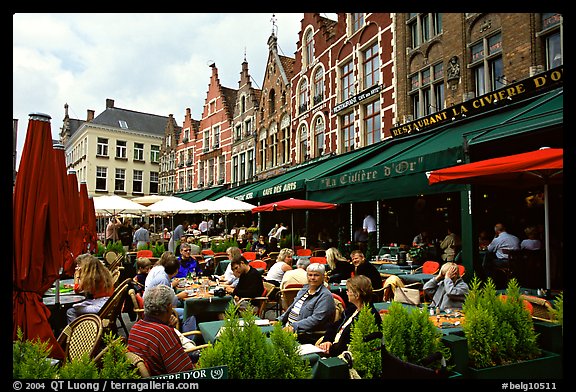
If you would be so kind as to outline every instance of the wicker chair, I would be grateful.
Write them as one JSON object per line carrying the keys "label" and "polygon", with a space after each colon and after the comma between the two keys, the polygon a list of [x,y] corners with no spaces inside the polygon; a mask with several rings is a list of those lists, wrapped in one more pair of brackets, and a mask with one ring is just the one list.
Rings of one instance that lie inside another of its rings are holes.
{"label": "wicker chair", "polygon": [[66,355],[65,362],[80,359],[83,355],[87,354],[89,358],[94,358],[100,350],[101,346],[103,330],[103,326],[101,318],[95,314],[82,314],[65,327],[58,337],[57,341],[63,349]]}
{"label": "wicker chair", "polygon": [[144,361],[141,357],[134,353],[127,351],[126,356],[132,365],[133,366],[137,369],[139,374],[142,378],[146,378],[150,377],[150,373]]}
{"label": "wicker chair", "polygon": [[127,278],[116,286],[112,295],[101,308],[98,314],[102,320],[102,324],[104,328],[104,333],[111,332],[118,336],[118,320],[120,323],[121,327],[124,331],[127,337],[129,332],[122,318],[122,312],[124,304],[128,296],[128,291],[131,286],[132,278]]}

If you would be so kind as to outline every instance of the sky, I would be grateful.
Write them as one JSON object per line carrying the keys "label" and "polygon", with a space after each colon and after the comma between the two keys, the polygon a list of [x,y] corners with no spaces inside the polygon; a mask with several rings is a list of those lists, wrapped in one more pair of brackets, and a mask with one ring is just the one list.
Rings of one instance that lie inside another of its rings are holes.
{"label": "sky", "polygon": [[[57,139],[64,115],[64,105],[68,104],[70,117],[85,120],[88,110],[94,110],[96,116],[105,110],[106,99],[114,99],[115,107],[165,116],[173,114],[178,124],[182,125],[186,109],[190,108],[193,119],[200,120],[211,74],[209,64],[214,62],[218,69],[221,85],[238,90],[242,60],[247,60],[254,87],[261,88],[268,55],[267,41],[273,29],[272,19],[274,14],[279,53],[294,58],[303,13],[197,13],[185,14],[151,13],[137,14],[117,13],[15,13],[13,17],[13,118],[18,120],[17,147],[17,168],[25,139],[30,113],[40,112],[50,115],[53,139]],[[335,20],[336,14],[322,14]]]}

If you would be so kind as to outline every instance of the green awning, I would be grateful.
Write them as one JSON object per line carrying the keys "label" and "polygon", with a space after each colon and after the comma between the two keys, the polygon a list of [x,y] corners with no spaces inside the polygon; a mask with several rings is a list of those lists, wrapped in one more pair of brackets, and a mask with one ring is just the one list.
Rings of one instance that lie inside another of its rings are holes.
{"label": "green awning", "polygon": [[357,164],[361,160],[379,154],[382,150],[386,148],[386,143],[377,143],[370,146],[335,156],[324,156],[320,158],[289,169],[284,173],[277,176],[230,190],[225,195],[242,200],[247,200],[265,197],[281,195],[305,189],[307,180],[328,175],[334,172],[344,170]]}
{"label": "green awning", "polygon": [[464,184],[446,184],[430,187],[425,172],[436,169],[457,165],[465,161],[464,148],[466,139],[479,143],[515,134],[527,132],[551,125],[562,124],[562,93],[557,90],[540,95],[521,104],[510,105],[502,109],[496,110],[489,115],[477,116],[419,134],[393,141],[380,154],[359,161],[352,170],[345,171],[329,176],[313,179],[306,183],[308,198],[312,200],[337,203],[358,202],[415,196],[421,194],[430,194],[460,191],[464,189]]}
{"label": "green awning", "polygon": [[474,145],[533,131],[550,127],[562,126],[563,122],[563,88],[561,89],[553,90],[539,97],[529,104],[515,111],[513,115],[508,116],[507,120],[501,124],[494,124],[475,136],[469,139],[469,144]]}
{"label": "green awning", "polygon": [[[218,193],[218,194],[222,191],[227,189],[221,186],[219,187],[215,187],[204,189],[183,193],[177,194],[174,196],[180,197],[188,201],[195,202],[203,201],[203,200],[211,198],[214,199],[213,197]],[[215,197],[217,198],[221,196]]]}

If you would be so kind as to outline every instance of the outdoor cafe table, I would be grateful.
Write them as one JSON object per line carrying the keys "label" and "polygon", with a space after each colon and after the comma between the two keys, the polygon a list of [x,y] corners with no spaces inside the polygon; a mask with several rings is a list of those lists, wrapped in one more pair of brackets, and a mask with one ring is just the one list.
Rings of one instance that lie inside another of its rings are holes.
{"label": "outdoor cafe table", "polygon": [[[444,311],[437,315],[429,315],[430,320],[440,329],[443,335],[456,334],[462,334],[462,325],[463,315],[461,311],[452,310],[448,313]],[[375,308],[379,311],[387,311],[393,302],[394,301],[382,302],[374,303]],[[402,306],[408,309],[423,309],[413,305],[401,303]]]}
{"label": "outdoor cafe table", "polygon": [[197,322],[218,319],[219,314],[225,313],[232,298],[232,295],[226,295],[222,297],[214,296],[213,291],[216,283],[209,280],[210,288],[208,293],[200,293],[199,289],[200,285],[199,283],[194,283],[185,287],[176,287],[176,293],[186,289],[196,289],[193,295],[189,296],[182,301],[184,310],[183,319],[185,320],[192,315],[196,316]]}
{"label": "outdoor cafe table", "polygon": [[[202,336],[205,343],[211,343],[213,344],[216,340],[219,332],[225,321],[223,320],[212,321],[202,322],[198,324],[198,329],[202,332]],[[268,324],[260,326],[261,331],[268,336],[271,331],[273,330],[274,326],[268,322]],[[256,323],[265,322],[256,316]]]}

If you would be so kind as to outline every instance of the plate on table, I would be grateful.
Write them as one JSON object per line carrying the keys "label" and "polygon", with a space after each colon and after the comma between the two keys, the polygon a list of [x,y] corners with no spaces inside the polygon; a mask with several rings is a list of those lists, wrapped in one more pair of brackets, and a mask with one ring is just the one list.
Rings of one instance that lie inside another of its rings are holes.
{"label": "plate on table", "polygon": [[[64,287],[67,285],[62,286],[61,284],[60,289],[60,295],[70,295],[75,294],[73,287]],[[55,296],[56,294],[56,289],[57,288],[53,287],[48,289],[45,293],[46,296]]]}

